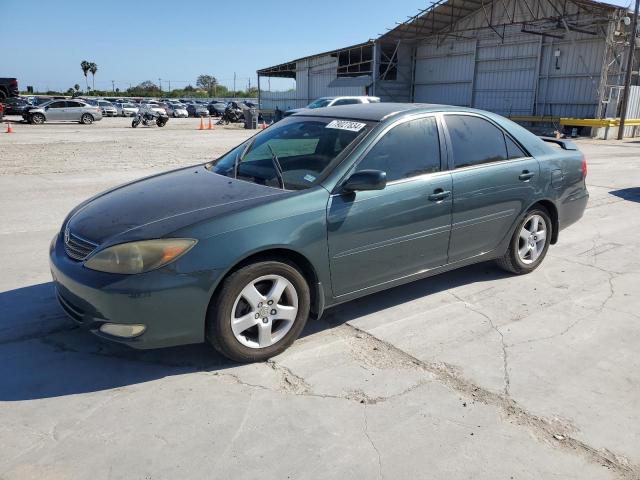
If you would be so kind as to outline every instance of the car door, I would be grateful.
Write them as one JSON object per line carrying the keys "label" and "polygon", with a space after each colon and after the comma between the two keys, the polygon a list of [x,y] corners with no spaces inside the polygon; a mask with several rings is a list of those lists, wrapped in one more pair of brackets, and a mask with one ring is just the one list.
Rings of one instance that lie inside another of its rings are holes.
{"label": "car door", "polygon": [[80,121],[83,111],[84,106],[82,103],[75,101],[67,101],[66,103],[65,120],[74,121]]}
{"label": "car door", "polygon": [[451,219],[451,174],[442,168],[442,146],[444,141],[435,115],[398,122],[385,130],[363,156],[350,173],[369,169],[386,171],[388,184],[381,190],[350,193],[336,192],[330,198],[327,212],[329,252],[333,293],[338,297],[411,275],[446,263]]}
{"label": "car door", "polygon": [[46,107],[46,115],[47,121],[56,121],[65,120],[66,108],[66,102],[63,100],[59,100],[53,102]]}
{"label": "car door", "polygon": [[540,176],[538,161],[527,153],[510,135],[488,119],[479,114],[444,114],[450,145],[453,192],[452,227],[449,251],[449,263],[491,252],[509,234],[516,219],[533,201]]}

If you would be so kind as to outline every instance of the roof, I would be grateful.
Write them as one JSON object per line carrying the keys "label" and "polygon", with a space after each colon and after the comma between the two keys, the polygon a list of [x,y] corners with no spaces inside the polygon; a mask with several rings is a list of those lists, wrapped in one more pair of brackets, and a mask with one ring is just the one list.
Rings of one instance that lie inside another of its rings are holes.
{"label": "roof", "polygon": [[[390,40],[423,38],[435,35],[445,30],[450,29],[460,20],[481,9],[485,9],[485,14],[493,15],[492,6],[494,2],[485,0],[436,0],[428,7],[420,11],[384,34],[379,37],[378,41]],[[567,2],[587,11],[608,11],[626,8],[594,0],[564,0],[563,12]],[[509,23],[524,23],[541,20],[544,16],[540,7],[535,13],[529,8],[532,17],[525,21],[508,18]],[[553,8],[559,13],[558,8]]]}
{"label": "roof", "polygon": [[383,103],[357,104],[312,109],[301,109],[295,112],[294,116],[306,116],[321,117],[340,118],[369,121],[380,121],[389,116],[400,113],[412,111],[440,111],[458,107],[451,107],[446,105],[411,103],[390,103]]}
{"label": "roof", "polygon": [[[264,68],[256,72],[260,76],[295,78],[296,63],[306,59],[327,55],[337,54],[342,51],[374,44],[376,42],[419,39],[436,35],[444,30],[451,28],[461,19],[481,9],[485,9],[485,13],[492,14],[491,7],[494,2],[490,0],[435,0],[431,5],[415,14],[380,36],[376,39],[370,39],[366,42],[306,56],[273,66]],[[594,0],[563,0],[565,7],[567,2],[582,8],[589,12],[597,11],[602,12],[609,12],[615,10],[627,10],[627,8]],[[535,9],[537,13],[535,15],[525,1],[527,10],[532,12],[532,17],[528,20],[519,20],[511,19],[509,23],[516,23],[525,24],[532,21],[539,21],[540,8]],[[554,15],[552,20],[557,20],[557,15]]]}
{"label": "roof", "polygon": [[336,49],[301,57],[287,62],[257,70],[258,75],[263,76],[288,76],[287,73],[296,71],[296,63],[306,59],[329,55],[337,54],[343,51],[374,44],[374,40],[368,40],[368,41]]}

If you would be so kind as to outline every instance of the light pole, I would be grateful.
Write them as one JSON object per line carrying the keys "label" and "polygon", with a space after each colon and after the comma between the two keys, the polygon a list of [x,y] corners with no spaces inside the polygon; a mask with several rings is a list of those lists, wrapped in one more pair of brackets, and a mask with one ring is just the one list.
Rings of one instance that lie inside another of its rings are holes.
{"label": "light pole", "polygon": [[623,140],[624,132],[629,97],[633,64],[633,60],[636,41],[639,7],[640,9],[640,0],[636,0],[633,18],[631,24],[631,32],[629,50],[627,62],[627,68],[625,76],[622,107],[621,108],[620,124],[618,130],[617,140]]}

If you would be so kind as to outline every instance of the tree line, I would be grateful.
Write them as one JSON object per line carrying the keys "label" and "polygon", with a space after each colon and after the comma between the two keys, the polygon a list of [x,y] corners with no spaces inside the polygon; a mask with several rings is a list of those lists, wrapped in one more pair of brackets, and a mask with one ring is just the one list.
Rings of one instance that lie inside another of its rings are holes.
{"label": "tree line", "polygon": [[[134,97],[163,97],[178,98],[182,97],[205,98],[225,98],[229,97],[248,98],[256,98],[258,94],[258,89],[254,87],[243,90],[234,90],[219,84],[215,76],[206,74],[198,75],[194,86],[190,84],[183,88],[169,90],[163,89],[157,84],[149,80],[140,83],[124,90],[117,88],[110,90],[95,90],[95,76],[98,71],[98,65],[94,62],[83,60],[80,64],[85,79],[86,90],[82,90],[78,83],[64,91],[49,90],[45,92],[33,92],[37,94],[78,96],[85,95],[114,97],[115,96]],[[89,72],[92,76],[92,87],[89,86],[88,79]]]}

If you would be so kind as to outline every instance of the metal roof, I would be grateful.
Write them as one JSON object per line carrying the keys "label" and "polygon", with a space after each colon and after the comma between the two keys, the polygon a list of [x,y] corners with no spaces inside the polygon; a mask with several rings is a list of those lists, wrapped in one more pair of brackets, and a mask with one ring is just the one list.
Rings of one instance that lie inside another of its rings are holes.
{"label": "metal roof", "polygon": [[[375,39],[371,39],[365,42],[337,49],[319,53],[295,59],[288,62],[258,70],[258,76],[282,77],[295,78],[296,63],[306,59],[327,55],[338,54],[342,51],[369,45],[378,42],[404,40],[413,40],[433,36],[444,31],[453,29],[454,24],[465,17],[481,9],[489,16],[493,5],[498,0],[437,0],[430,5]],[[559,7],[553,6],[554,10],[558,15],[553,18],[557,19],[561,18],[568,2],[590,12],[607,13],[616,10],[627,10],[627,8],[593,0],[563,0],[558,2]],[[535,4],[542,0],[519,0],[523,2],[522,11],[531,12],[531,20],[519,21],[511,19],[512,24],[523,24],[540,20],[542,18],[534,18],[539,14],[540,8],[535,9]],[[580,26],[567,25],[565,21],[566,29],[576,29]],[[494,28],[488,20],[486,28]],[[544,0],[550,4],[554,0]]]}
{"label": "metal roof", "polygon": [[296,65],[297,62],[311,58],[319,57],[328,55],[339,54],[340,52],[370,45],[373,45],[374,41],[370,39],[368,41],[340,48],[298,58],[284,63],[269,67],[266,67],[257,71],[258,75],[262,76],[281,77],[290,77],[292,72],[295,79]]}
{"label": "metal roof", "polygon": [[[379,37],[378,41],[422,38],[435,35],[448,29],[453,30],[455,23],[480,9],[484,9],[487,16],[487,23],[486,28],[493,28],[490,22],[489,15],[493,15],[493,1],[489,0],[436,0],[428,7],[417,13]],[[558,2],[559,7],[552,4],[553,0],[549,2],[557,14],[557,18],[561,18],[565,13],[567,2],[588,11],[604,11],[621,10],[626,8],[593,0],[567,0],[563,2]],[[541,9],[535,6],[535,0],[530,4],[527,0],[523,0],[522,11],[530,13],[532,19],[525,21],[517,21],[513,18],[509,18],[512,24],[541,20],[542,18],[535,18],[540,15]]]}

